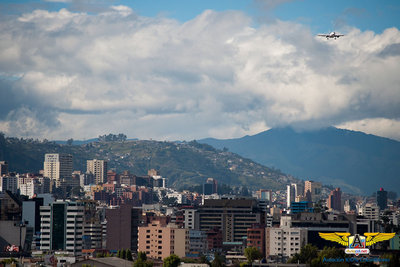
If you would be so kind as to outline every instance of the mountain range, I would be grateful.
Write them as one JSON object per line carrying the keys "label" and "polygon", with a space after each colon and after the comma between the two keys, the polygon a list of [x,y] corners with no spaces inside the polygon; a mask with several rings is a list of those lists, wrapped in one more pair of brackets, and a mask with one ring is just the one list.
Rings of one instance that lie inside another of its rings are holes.
{"label": "mountain range", "polygon": [[146,175],[149,168],[159,170],[162,176],[168,178],[169,186],[179,189],[183,189],[203,184],[208,177],[214,177],[219,183],[239,187],[245,187],[253,189],[263,188],[276,190],[285,189],[286,184],[299,181],[291,176],[267,167],[228,151],[218,150],[207,144],[201,144],[195,141],[189,142],[167,142],[148,140],[133,140],[102,142],[94,142],[76,145],[60,144],[54,141],[26,139],[22,139],[11,137],[6,137],[0,134],[0,160],[8,161],[10,171],[22,173],[31,172],[37,172],[43,168],[44,153],[67,153],[73,155],[73,166],[74,170],[86,171],[86,160],[95,159],[104,159],[108,161],[108,167],[119,172],[128,170],[133,174],[140,176]]}
{"label": "mountain range", "polygon": [[389,191],[400,193],[400,142],[385,138],[359,132],[330,127],[318,130],[300,132],[288,127],[271,129],[252,136],[245,136],[241,138],[224,140],[209,138],[200,140],[197,142],[209,144],[218,149],[228,149],[233,152],[267,166],[273,167],[301,179],[310,179],[323,182],[325,184],[341,187],[344,191],[360,194],[370,194],[377,191],[381,187]]}

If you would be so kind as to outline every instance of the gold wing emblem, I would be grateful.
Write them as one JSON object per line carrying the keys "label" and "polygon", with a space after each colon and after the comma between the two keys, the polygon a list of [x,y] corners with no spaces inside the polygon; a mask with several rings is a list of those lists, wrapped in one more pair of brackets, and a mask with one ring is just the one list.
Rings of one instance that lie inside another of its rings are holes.
{"label": "gold wing emblem", "polygon": [[376,232],[378,233],[364,233],[364,236],[366,236],[366,246],[370,246],[378,242],[379,242],[383,241],[388,240],[394,237],[396,233],[382,233]]}
{"label": "gold wing emblem", "polygon": [[320,233],[319,231],[319,236],[324,239],[327,240],[337,242],[342,245],[344,246],[348,246],[348,237],[352,234],[348,233],[335,232],[333,233]]}

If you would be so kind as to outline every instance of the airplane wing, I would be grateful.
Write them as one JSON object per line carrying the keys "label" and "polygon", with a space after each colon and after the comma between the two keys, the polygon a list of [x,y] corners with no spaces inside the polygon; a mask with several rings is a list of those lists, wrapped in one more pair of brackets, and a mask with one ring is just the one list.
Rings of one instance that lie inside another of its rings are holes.
{"label": "airplane wing", "polygon": [[329,35],[325,34],[318,34],[317,36],[327,37]]}

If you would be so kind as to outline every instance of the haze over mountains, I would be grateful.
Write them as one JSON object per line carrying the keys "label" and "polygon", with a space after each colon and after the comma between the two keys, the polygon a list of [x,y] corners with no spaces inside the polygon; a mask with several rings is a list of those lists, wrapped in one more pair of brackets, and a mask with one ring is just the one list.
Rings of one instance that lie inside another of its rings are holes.
{"label": "haze over mountains", "polygon": [[367,194],[377,191],[380,187],[400,193],[400,142],[393,140],[363,133],[330,127],[319,130],[304,132],[297,132],[291,128],[283,128],[271,129],[252,136],[246,136],[241,138],[222,140],[210,138],[198,141],[209,144],[217,148],[227,148],[231,151],[262,164],[279,169],[298,178],[311,179],[336,186],[340,186],[344,191]]}

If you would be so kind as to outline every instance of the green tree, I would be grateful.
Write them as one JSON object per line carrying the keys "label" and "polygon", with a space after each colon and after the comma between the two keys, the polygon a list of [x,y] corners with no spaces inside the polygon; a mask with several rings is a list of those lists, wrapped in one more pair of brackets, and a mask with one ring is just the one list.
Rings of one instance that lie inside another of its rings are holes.
{"label": "green tree", "polygon": [[262,253],[255,247],[249,247],[245,248],[244,254],[247,259],[249,264],[252,264],[254,261],[262,258]]}
{"label": "green tree", "polygon": [[131,261],[133,261],[132,254],[130,249],[127,249],[126,252],[126,260]]}
{"label": "green tree", "polygon": [[117,257],[120,258],[121,258],[121,251],[119,249],[117,252]]}
{"label": "green tree", "polygon": [[211,263],[211,266],[214,267],[221,267],[225,266],[225,257],[219,254],[215,253],[214,255],[214,259]]}
{"label": "green tree", "polygon": [[137,260],[133,263],[133,267],[151,267],[153,266],[153,262],[147,260],[147,254],[146,256],[145,252],[138,252],[138,255]]}
{"label": "green tree", "polygon": [[123,249],[121,251],[121,257],[122,259],[126,259],[126,251],[127,250]]}
{"label": "green tree", "polygon": [[178,267],[181,261],[181,260],[177,255],[173,254],[171,254],[171,255],[163,260],[163,267]]}
{"label": "green tree", "polygon": [[291,259],[289,259],[288,263],[303,263],[310,264],[312,260],[312,259],[317,258],[318,254],[318,249],[317,247],[310,244],[308,244],[304,246],[301,248],[299,255],[297,252]]}

